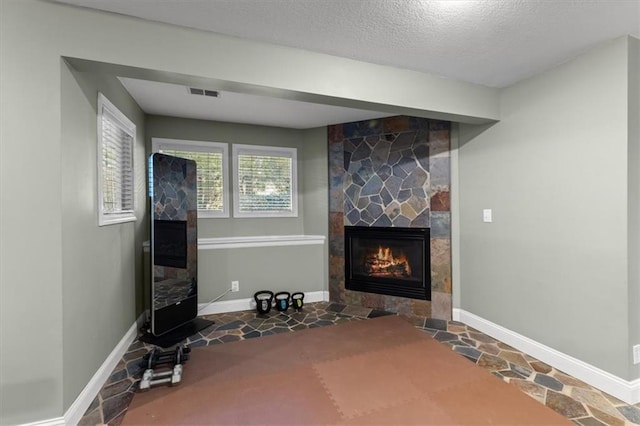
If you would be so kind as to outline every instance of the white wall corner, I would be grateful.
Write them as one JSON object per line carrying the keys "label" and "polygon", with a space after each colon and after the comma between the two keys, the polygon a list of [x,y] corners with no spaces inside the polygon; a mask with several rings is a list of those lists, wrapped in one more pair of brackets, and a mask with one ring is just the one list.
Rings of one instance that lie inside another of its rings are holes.
{"label": "white wall corner", "polygon": [[538,359],[563,372],[573,376],[631,405],[640,403],[640,379],[628,381],[578,359],[563,353],[478,316],[464,310],[453,308],[453,319],[464,323],[525,353]]}

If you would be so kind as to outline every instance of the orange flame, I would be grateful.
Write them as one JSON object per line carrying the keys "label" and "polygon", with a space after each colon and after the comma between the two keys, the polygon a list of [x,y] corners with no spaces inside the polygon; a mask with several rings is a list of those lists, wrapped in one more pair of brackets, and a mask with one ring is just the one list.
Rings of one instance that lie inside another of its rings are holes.
{"label": "orange flame", "polygon": [[[401,274],[409,276],[411,275],[411,271],[407,257],[402,252],[398,255],[394,256],[391,249],[392,248],[379,246],[378,251],[370,256],[367,263],[373,274],[397,275],[398,271],[402,271]],[[400,269],[396,268],[398,266],[403,266]]]}

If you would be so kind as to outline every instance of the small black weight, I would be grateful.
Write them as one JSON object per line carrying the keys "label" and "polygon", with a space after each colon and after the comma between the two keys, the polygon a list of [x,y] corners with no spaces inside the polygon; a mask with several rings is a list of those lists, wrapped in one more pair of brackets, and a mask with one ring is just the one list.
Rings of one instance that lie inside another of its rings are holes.
{"label": "small black weight", "polygon": [[276,309],[281,312],[283,312],[287,310],[289,306],[290,293],[285,291],[282,291],[275,294]]}
{"label": "small black weight", "polygon": [[173,351],[161,351],[155,347],[153,349],[143,356],[143,365],[145,365],[147,369],[153,369],[158,366],[164,364],[182,364],[188,360],[191,347],[181,345],[176,347]]}
{"label": "small black weight", "polygon": [[274,297],[274,293],[268,290],[263,290],[255,293],[254,295],[254,299],[256,303],[256,308],[259,314],[266,314],[270,311]]}
{"label": "small black weight", "polygon": [[300,311],[302,308],[304,304],[303,300],[304,298],[304,293],[300,292],[296,292],[291,295],[291,302],[293,307],[296,311]]}

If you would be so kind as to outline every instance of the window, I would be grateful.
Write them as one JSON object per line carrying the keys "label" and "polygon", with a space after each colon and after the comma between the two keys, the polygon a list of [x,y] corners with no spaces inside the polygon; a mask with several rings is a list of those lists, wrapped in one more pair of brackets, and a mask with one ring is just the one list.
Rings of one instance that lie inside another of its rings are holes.
{"label": "window", "polygon": [[134,181],[133,158],[133,147],[135,143],[136,126],[107,99],[103,94],[98,93],[98,145],[97,149],[98,165],[98,206],[99,216],[98,221],[100,226],[136,220],[134,209]]}
{"label": "window", "polygon": [[289,148],[243,145],[233,145],[234,187],[234,217],[297,217],[297,161],[295,148]]}
{"label": "window", "polygon": [[196,161],[197,170],[197,194],[198,218],[229,217],[228,202],[228,187],[227,183],[228,169],[228,148],[226,143],[152,138],[152,151]]}

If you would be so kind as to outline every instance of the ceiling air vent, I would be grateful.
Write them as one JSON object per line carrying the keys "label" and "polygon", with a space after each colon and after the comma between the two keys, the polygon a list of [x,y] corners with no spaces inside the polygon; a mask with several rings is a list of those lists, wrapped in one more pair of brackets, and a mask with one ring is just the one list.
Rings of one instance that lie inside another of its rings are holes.
{"label": "ceiling air vent", "polygon": [[191,87],[192,88],[188,88],[189,93],[193,95],[197,95],[213,97],[218,97],[221,95],[218,91],[195,88]]}

